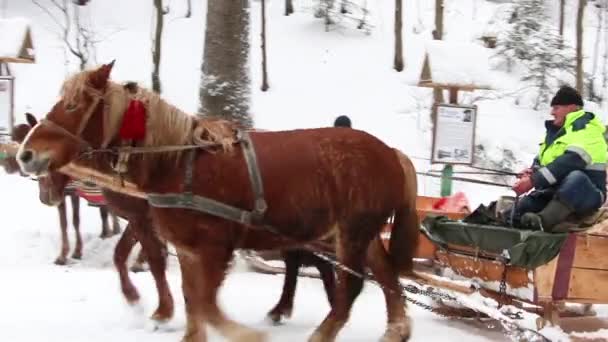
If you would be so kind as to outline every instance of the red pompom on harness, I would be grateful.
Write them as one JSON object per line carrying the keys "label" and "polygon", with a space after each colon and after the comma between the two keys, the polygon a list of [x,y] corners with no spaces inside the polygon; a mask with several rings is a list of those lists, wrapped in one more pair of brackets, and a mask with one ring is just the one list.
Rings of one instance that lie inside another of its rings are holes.
{"label": "red pompom on harness", "polygon": [[131,100],[123,116],[122,124],[119,133],[122,140],[144,140],[146,133],[146,110],[142,101],[138,100]]}

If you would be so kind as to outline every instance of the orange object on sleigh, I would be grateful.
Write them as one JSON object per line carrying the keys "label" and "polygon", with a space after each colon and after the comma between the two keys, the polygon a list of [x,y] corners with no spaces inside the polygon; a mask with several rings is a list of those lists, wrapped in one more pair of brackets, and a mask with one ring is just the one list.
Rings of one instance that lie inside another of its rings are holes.
{"label": "orange object on sleigh", "polygon": [[[421,221],[429,214],[443,215],[451,219],[462,219],[470,213],[470,206],[465,194],[461,192],[458,192],[453,195],[448,197],[417,196],[416,203],[416,208],[419,221]],[[436,247],[424,234],[420,233],[418,246],[415,255],[416,258],[433,259],[436,249]],[[390,238],[390,233],[392,229],[392,222],[386,224],[381,235],[384,247],[388,250],[388,245]]]}

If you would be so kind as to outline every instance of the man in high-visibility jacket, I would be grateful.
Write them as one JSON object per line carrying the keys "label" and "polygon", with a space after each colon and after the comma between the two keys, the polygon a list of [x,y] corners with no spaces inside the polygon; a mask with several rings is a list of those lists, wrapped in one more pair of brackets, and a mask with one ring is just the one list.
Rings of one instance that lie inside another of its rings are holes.
{"label": "man in high-visibility jacket", "polygon": [[572,214],[579,216],[587,215],[598,209],[606,200],[606,177],[607,145],[604,136],[605,128],[601,121],[592,113],[583,111],[583,101],[579,93],[572,87],[562,86],[551,101],[553,119],[546,122],[546,135],[532,166],[519,174],[519,179],[512,188],[518,196],[535,189],[518,201],[515,213],[522,227],[542,230],[550,232],[555,225],[563,221]]}

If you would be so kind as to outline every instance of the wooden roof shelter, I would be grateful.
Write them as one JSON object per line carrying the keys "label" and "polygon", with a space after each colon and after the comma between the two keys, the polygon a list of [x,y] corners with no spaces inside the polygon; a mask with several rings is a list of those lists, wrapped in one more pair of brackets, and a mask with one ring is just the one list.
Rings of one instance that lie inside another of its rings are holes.
{"label": "wooden roof shelter", "polygon": [[29,20],[22,18],[12,18],[8,19],[0,19],[0,63],[35,63],[35,50],[34,48]]}
{"label": "wooden roof shelter", "polygon": [[489,49],[487,49],[475,44],[465,43],[452,43],[439,40],[426,43],[426,51],[420,76],[417,86],[439,89],[446,89],[450,91],[450,103],[457,104],[457,94],[459,90],[470,91],[481,89],[492,89],[491,69],[488,62],[490,55]]}

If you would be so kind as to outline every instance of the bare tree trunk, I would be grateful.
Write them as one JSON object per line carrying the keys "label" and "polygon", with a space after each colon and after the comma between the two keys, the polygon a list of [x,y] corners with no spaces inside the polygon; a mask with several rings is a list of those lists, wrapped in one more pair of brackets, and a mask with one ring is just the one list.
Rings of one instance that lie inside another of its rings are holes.
{"label": "bare tree trunk", "polygon": [[[604,53],[602,57],[603,61],[602,65],[602,73],[603,77],[602,86],[605,92],[608,87],[608,34],[605,33],[604,36],[605,41],[604,42]],[[604,15],[603,25],[605,29],[608,29],[608,19],[607,21],[608,16]],[[608,1],[605,1],[603,10],[607,10],[608,8]]]}
{"label": "bare tree trunk", "polygon": [[564,14],[565,8],[565,4],[566,0],[560,0],[560,11],[559,30],[559,34],[562,38],[563,36],[564,28],[565,12]]}
{"label": "bare tree trunk", "polygon": [[285,0],[285,16],[289,16],[289,15],[294,13],[293,0]]}
{"label": "bare tree trunk", "polygon": [[589,81],[589,89],[588,100],[595,100],[601,97],[601,95],[596,94],[595,85],[599,59],[600,57],[600,49],[601,33],[604,26],[604,8],[597,8],[597,25],[593,56],[593,62],[592,69]]}
{"label": "bare tree trunk", "polygon": [[394,62],[394,66],[393,66],[396,71],[401,72],[404,68],[403,53],[402,30],[403,23],[402,22],[402,0],[395,0],[395,20],[394,33],[395,41]]}
{"label": "bare tree trunk", "polygon": [[151,74],[152,84],[152,90],[160,94],[162,90],[160,78],[160,65],[162,46],[162,35],[164,23],[163,2],[162,0],[154,0],[155,12],[156,12],[155,33],[153,41],[152,55],[153,69]]}
{"label": "bare tree trunk", "polygon": [[[444,0],[435,0],[435,29],[433,32],[433,38],[436,40],[442,40],[443,36],[443,26]],[[444,102],[443,91],[439,88],[433,88],[433,95],[434,103],[438,104]]]}
{"label": "bare tree trunk", "polygon": [[435,29],[433,32],[433,38],[436,40],[442,40],[443,36],[444,6],[444,1],[442,0],[435,0]]}
{"label": "bare tree trunk", "polygon": [[586,0],[579,0],[579,4],[577,16],[576,29],[576,88],[583,97],[583,85],[584,76],[583,73],[583,26],[584,12],[586,4]]}
{"label": "bare tree trunk", "polygon": [[[91,58],[95,58],[95,45],[97,42],[94,32],[87,21],[83,23],[80,16],[80,5],[85,5],[87,1],[80,3],[68,2],[68,0],[51,0],[49,5],[44,5],[42,0],[32,0],[32,3],[42,10],[54,23],[59,30],[59,35],[63,42],[67,57],[67,52],[78,59],[80,70],[84,70]],[[68,61],[66,56],[66,66]]]}
{"label": "bare tree trunk", "polygon": [[267,91],[269,87],[268,82],[267,64],[266,41],[266,0],[261,0],[261,8],[262,14],[261,12],[262,20],[261,40],[262,58],[262,82],[261,91]]}
{"label": "bare tree trunk", "polygon": [[249,50],[249,0],[208,0],[207,5],[207,21],[202,68],[202,77],[199,95],[200,103],[200,112],[204,115],[217,116],[236,121],[246,127],[253,127],[253,122],[249,112],[250,92],[250,80],[248,68]]}
{"label": "bare tree trunk", "polygon": [[187,11],[185,15],[185,18],[190,18],[192,13],[192,7],[191,0],[187,0]]}

